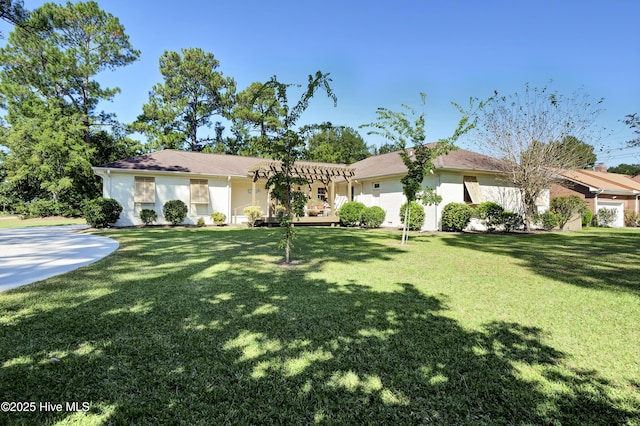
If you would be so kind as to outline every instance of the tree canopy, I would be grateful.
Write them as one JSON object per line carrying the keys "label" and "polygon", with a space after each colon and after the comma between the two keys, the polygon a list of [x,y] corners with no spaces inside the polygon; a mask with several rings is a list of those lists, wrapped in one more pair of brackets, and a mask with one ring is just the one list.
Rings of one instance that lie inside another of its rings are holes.
{"label": "tree canopy", "polygon": [[[19,26],[23,25],[27,19],[29,15],[28,11],[24,7],[23,1],[19,0],[0,0],[0,19],[11,24]],[[0,38],[4,37],[0,31]]]}
{"label": "tree canopy", "polygon": [[477,132],[474,138],[482,151],[489,155],[503,160],[505,179],[519,189],[525,218],[525,227],[530,228],[533,216],[537,212],[536,203],[539,198],[558,178],[557,170],[582,168],[589,159],[580,148],[583,144],[576,142],[589,138],[602,100],[595,101],[580,91],[565,96],[547,87],[536,88],[526,84],[523,92],[503,96],[496,93],[486,101],[479,103],[479,107],[469,114],[477,119]]}
{"label": "tree canopy", "polygon": [[202,128],[211,127],[213,116],[229,117],[236,86],[233,79],[225,76],[218,70],[219,62],[212,53],[206,52],[199,48],[181,49],[181,53],[166,50],[159,60],[159,68],[164,81],[153,86],[149,96],[149,102],[142,106],[143,112],[132,126],[134,130],[144,133],[148,138],[149,146],[155,149],[173,148],[199,151],[216,140],[210,136],[203,136],[199,132]]}
{"label": "tree canopy", "polygon": [[610,167],[606,170],[611,173],[623,174],[632,176],[636,176],[640,175],[640,164],[624,164],[624,163],[617,166]]}
{"label": "tree canopy", "polygon": [[305,160],[312,161],[332,163],[351,164],[361,160],[370,156],[371,154],[367,145],[362,137],[353,128],[344,126],[335,126],[330,122],[319,124],[306,126],[300,131],[305,137],[306,143]]}
{"label": "tree canopy", "polygon": [[[66,205],[67,211],[76,212],[84,199],[93,197],[100,193],[99,182],[90,168],[98,159],[96,152],[101,151],[101,158],[109,157],[103,151],[110,149],[108,145],[127,142],[119,133],[111,131],[116,123],[114,114],[98,110],[99,102],[111,100],[120,89],[102,87],[97,79],[98,74],[124,66],[136,60],[139,54],[131,45],[123,27],[116,17],[101,10],[95,2],[68,3],[64,6],[48,3],[32,12],[22,26],[16,27],[9,35],[7,45],[0,50],[0,98],[6,111],[5,118],[7,126],[2,133],[0,143],[9,151],[5,163],[8,179],[2,184],[14,188],[21,188],[21,192],[10,190],[23,203],[39,200],[52,200]],[[110,141],[104,138],[108,133]]]}
{"label": "tree canopy", "polygon": [[640,114],[635,113],[625,116],[624,123],[630,127],[635,135],[634,139],[628,141],[628,144],[632,146],[640,146]]}
{"label": "tree canopy", "polygon": [[595,166],[597,159],[593,146],[586,143],[573,136],[569,135],[563,138],[560,142],[557,142],[560,155],[564,157],[573,157],[575,162],[576,168],[591,169]]}

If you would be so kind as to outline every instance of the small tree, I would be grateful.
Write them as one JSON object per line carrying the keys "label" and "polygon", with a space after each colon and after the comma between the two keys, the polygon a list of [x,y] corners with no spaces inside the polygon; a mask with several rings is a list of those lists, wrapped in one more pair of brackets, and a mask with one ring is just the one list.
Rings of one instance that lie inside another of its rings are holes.
{"label": "small tree", "polygon": [[[557,171],[585,167],[585,161],[591,161],[590,156],[584,154],[582,139],[588,139],[599,112],[599,106],[602,100],[594,101],[580,92],[567,97],[545,87],[541,89],[531,87],[527,84],[523,93],[517,93],[507,96],[501,96],[496,92],[474,112],[467,112],[477,120],[477,140],[482,150],[489,155],[503,160],[505,179],[519,189],[525,217],[525,228],[530,229],[533,216],[536,212],[536,201],[543,192],[560,179]],[[566,143],[568,135],[572,137],[581,143]]]}
{"label": "small tree", "polygon": [[[407,200],[403,221],[404,225],[401,244],[406,244],[408,236],[407,231],[410,222],[411,224],[409,205],[416,200],[422,189],[422,183],[426,174],[435,168],[433,160],[439,156],[443,155],[456,148],[454,142],[474,126],[468,122],[468,117],[464,114],[459,123],[458,127],[452,136],[432,144],[425,144],[426,135],[424,113],[418,114],[410,107],[402,104],[406,111],[395,112],[385,108],[377,108],[377,121],[364,126],[375,128],[368,133],[382,136],[391,142],[392,146],[398,149],[403,162],[407,169],[407,173],[401,180],[403,187],[403,192]],[[422,107],[425,103],[426,95],[421,92]],[[432,204],[434,200],[427,197],[427,204]],[[405,149],[409,143],[413,148],[409,150]],[[453,104],[461,112],[459,105]]]}
{"label": "small tree", "polygon": [[572,218],[577,216],[581,217],[582,215],[588,208],[586,201],[576,195],[571,195],[569,196],[562,196],[553,198],[550,203],[550,210],[558,217],[558,225],[562,231],[565,226]]}
{"label": "small tree", "polygon": [[[263,128],[260,141],[263,151],[275,160],[279,161],[279,165],[267,180],[266,188],[271,190],[271,195],[284,206],[284,213],[278,216],[284,234],[280,244],[285,250],[285,263],[290,263],[291,242],[295,236],[294,227],[294,218],[304,214],[304,206],[307,200],[305,193],[294,188],[308,184],[307,180],[295,173],[295,162],[302,158],[304,154],[304,141],[299,132],[292,129],[308,106],[317,90],[324,90],[336,105],[337,99],[330,87],[331,80],[328,73],[317,71],[315,75],[309,75],[307,87],[296,104],[290,109],[287,92],[293,85],[279,82],[275,76],[257,91],[255,99],[259,99],[261,92],[275,91],[276,104],[281,107],[276,111],[280,116],[279,127]],[[274,112],[273,108],[264,113],[272,116]]]}
{"label": "small tree", "polygon": [[163,207],[163,214],[166,220],[170,221],[173,225],[177,225],[183,222],[187,214],[188,210],[187,205],[183,201],[179,200],[170,200],[165,203]]}

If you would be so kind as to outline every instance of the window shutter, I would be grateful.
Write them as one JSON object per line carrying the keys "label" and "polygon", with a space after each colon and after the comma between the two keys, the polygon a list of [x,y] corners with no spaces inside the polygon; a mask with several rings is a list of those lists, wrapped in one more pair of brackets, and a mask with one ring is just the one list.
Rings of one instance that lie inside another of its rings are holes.
{"label": "window shutter", "polygon": [[483,203],[484,199],[479,183],[477,182],[477,178],[465,176],[464,178],[464,185],[468,194],[472,204],[478,204]]}
{"label": "window shutter", "polygon": [[137,203],[155,203],[155,177],[135,177],[134,202]]}
{"label": "window shutter", "polygon": [[209,199],[208,180],[204,179],[191,179],[190,182],[191,204],[209,204]]}

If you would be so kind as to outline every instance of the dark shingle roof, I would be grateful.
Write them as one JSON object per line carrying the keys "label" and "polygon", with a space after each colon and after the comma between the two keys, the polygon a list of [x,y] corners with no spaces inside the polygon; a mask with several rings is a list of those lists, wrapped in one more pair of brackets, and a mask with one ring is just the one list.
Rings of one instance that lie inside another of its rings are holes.
{"label": "dark shingle roof", "polygon": [[172,172],[180,172],[209,175],[230,176],[247,176],[249,168],[264,159],[248,157],[174,150],[163,150],[98,166],[100,168],[131,170],[146,170]]}

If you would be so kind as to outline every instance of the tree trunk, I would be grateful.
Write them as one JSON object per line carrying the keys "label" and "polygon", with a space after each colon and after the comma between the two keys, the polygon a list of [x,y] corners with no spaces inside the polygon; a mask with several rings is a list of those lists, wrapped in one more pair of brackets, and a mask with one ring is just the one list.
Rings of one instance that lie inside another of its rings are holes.
{"label": "tree trunk", "polygon": [[405,217],[402,236],[401,241],[401,245],[405,245],[406,241],[408,227],[409,207],[408,201],[407,203],[407,207],[405,210]]}

